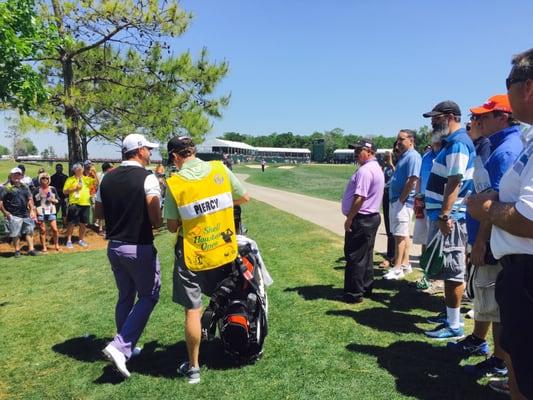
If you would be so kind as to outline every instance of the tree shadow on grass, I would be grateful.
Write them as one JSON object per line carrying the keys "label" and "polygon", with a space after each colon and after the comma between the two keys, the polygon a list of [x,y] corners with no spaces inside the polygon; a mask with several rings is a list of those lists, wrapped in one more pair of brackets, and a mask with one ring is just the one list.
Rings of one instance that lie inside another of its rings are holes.
{"label": "tree shadow on grass", "polygon": [[421,309],[436,313],[441,312],[444,308],[444,301],[442,297],[416,291],[412,283],[404,280],[399,281],[393,280],[378,279],[374,281],[374,289],[380,289],[391,293],[375,292],[372,295],[372,299],[397,311],[411,311],[417,309]]}
{"label": "tree shadow on grass", "polygon": [[480,385],[464,372],[457,359],[453,357],[445,347],[437,347],[425,342],[407,341],[399,341],[385,347],[352,343],[346,346],[349,351],[368,354],[377,357],[377,361],[380,367],[388,371],[396,380],[396,389],[403,395],[425,400],[480,399],[488,400],[497,399],[503,399],[500,395],[485,386]]}
{"label": "tree shadow on grass", "polygon": [[[130,372],[171,379],[177,378],[177,368],[182,361],[187,360],[187,352],[185,342],[181,341],[172,345],[160,345],[156,340],[144,344],[142,351],[139,356],[129,360],[127,365]],[[79,361],[88,362],[107,361],[101,352],[112,338],[98,338],[94,335],[88,335],[69,339],[53,346],[52,350],[60,354],[65,355]],[[222,342],[218,338],[210,342],[202,343],[200,354],[202,365],[210,369],[222,369],[237,368],[241,366],[234,362],[224,351]],[[94,383],[105,384],[116,384],[123,381],[123,377],[109,365],[103,368],[102,375],[94,381]]]}
{"label": "tree shadow on grass", "polygon": [[308,286],[302,286],[298,287],[288,288],[283,291],[288,292],[296,292],[302,297],[306,300],[316,300],[323,299],[337,301],[342,297],[343,293],[343,289],[333,287],[333,285],[310,285]]}
{"label": "tree shadow on grass", "polygon": [[388,308],[378,307],[369,308],[358,311],[352,310],[331,310],[326,312],[326,315],[339,316],[343,316],[353,318],[357,323],[383,332],[385,331],[393,333],[422,333],[421,329],[415,326],[416,323],[422,323],[426,322],[425,319],[417,315],[398,312]]}

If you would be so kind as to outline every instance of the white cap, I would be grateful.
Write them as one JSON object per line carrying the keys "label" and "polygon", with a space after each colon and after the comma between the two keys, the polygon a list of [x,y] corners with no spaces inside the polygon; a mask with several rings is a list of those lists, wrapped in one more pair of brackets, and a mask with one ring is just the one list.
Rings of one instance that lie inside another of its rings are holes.
{"label": "white cap", "polygon": [[17,167],[16,167],[12,169],[11,168],[10,174],[17,174],[15,173],[23,174],[21,169]]}
{"label": "white cap", "polygon": [[122,152],[127,153],[142,147],[146,147],[151,149],[159,147],[159,144],[150,142],[141,134],[130,134],[124,138],[122,146]]}

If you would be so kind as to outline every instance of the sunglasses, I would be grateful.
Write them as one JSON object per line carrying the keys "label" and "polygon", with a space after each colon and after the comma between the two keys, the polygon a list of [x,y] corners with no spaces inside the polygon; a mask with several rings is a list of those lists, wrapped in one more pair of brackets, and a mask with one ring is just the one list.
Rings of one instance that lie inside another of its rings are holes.
{"label": "sunglasses", "polygon": [[518,77],[508,77],[506,80],[506,86],[507,90],[510,90],[510,87],[514,84],[524,82],[531,78],[524,77],[520,77],[516,76]]}
{"label": "sunglasses", "polygon": [[47,177],[42,177],[41,180],[49,180],[49,178]]}

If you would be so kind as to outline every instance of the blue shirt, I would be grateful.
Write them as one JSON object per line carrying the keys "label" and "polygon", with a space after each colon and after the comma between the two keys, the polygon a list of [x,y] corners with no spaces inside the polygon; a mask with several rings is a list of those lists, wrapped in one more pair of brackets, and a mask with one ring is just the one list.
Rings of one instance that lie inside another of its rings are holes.
{"label": "blue shirt", "polygon": [[[396,168],[389,184],[389,200],[391,203],[398,200],[405,186],[407,179],[412,176],[418,177],[420,172],[421,162],[422,160],[420,155],[415,149],[411,149],[404,152],[401,156],[396,165]],[[414,202],[414,187],[406,200],[406,204],[412,206]]]}
{"label": "blue shirt", "polygon": [[430,173],[432,168],[433,162],[436,157],[438,153],[432,150],[426,152],[422,158],[421,165],[420,174],[420,178],[419,193],[425,194],[426,189]]}
{"label": "blue shirt", "polygon": [[[504,129],[495,133],[489,137],[491,153],[484,165],[490,176],[491,186],[494,190],[499,191],[499,187],[500,181],[503,175],[513,164],[523,149],[523,144],[521,140],[521,132],[519,126],[515,125]],[[479,222],[472,218],[467,212],[466,218],[468,237],[468,243],[473,244],[477,236],[479,229]]]}
{"label": "blue shirt", "polygon": [[476,152],[476,156],[477,154],[485,164],[488,158],[491,153],[491,143],[489,139],[483,136],[481,136],[473,141]]}
{"label": "blue shirt", "polygon": [[438,220],[438,216],[441,212],[443,198],[445,186],[449,177],[454,176],[461,176],[461,182],[458,196],[452,208],[452,215],[455,220],[462,220],[465,218],[466,208],[464,201],[466,194],[473,191],[473,178],[475,149],[472,141],[466,132],[466,130],[462,128],[442,139],[442,148],[434,160],[426,189],[425,203],[429,219],[434,221]]}

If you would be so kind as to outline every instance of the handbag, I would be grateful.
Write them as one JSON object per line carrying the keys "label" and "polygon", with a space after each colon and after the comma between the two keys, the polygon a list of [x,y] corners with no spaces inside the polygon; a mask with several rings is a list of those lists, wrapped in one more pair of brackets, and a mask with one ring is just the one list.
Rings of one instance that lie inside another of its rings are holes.
{"label": "handbag", "polygon": [[421,256],[420,261],[420,265],[423,270],[426,277],[430,279],[434,278],[441,274],[444,267],[444,261],[443,248],[444,238],[442,234],[439,230],[436,234],[432,239],[425,250]]}

